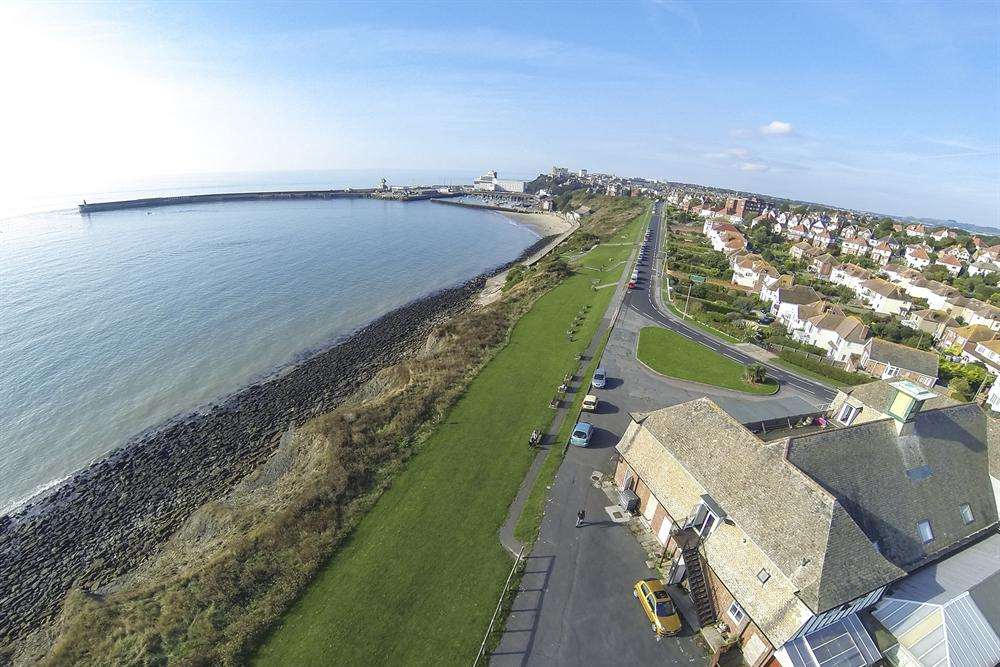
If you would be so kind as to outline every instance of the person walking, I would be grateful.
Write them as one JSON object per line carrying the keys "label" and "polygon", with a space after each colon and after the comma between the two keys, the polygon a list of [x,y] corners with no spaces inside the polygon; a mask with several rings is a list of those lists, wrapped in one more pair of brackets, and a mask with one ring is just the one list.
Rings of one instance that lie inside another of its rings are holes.
{"label": "person walking", "polygon": [[576,527],[582,527],[585,517],[585,510],[582,508],[578,511],[577,516]]}

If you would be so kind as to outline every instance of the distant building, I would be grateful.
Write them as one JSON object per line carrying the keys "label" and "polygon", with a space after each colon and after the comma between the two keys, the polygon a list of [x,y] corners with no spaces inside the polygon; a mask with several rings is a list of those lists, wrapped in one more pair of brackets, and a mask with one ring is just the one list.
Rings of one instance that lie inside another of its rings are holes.
{"label": "distant building", "polygon": [[553,166],[550,173],[552,177],[565,177],[569,176],[569,169],[562,167]]}
{"label": "distant building", "polygon": [[737,198],[730,197],[726,199],[725,214],[734,215],[741,218],[748,213],[757,214],[761,213],[765,207],[764,202],[755,199]]}
{"label": "distant building", "polygon": [[496,171],[492,170],[474,180],[474,189],[479,191],[502,192],[525,192],[526,183],[523,181],[508,179],[499,179]]}

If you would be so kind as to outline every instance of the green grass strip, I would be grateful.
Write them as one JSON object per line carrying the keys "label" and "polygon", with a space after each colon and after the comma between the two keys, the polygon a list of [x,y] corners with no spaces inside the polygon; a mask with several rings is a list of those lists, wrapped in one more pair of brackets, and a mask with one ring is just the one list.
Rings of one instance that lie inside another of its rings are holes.
{"label": "green grass strip", "polygon": [[760,384],[751,384],[743,380],[744,366],[714,351],[671,330],[655,327],[645,327],[640,332],[637,356],[639,360],[655,371],[667,376],[754,394],[774,394],[778,389],[778,383],[772,379]]}

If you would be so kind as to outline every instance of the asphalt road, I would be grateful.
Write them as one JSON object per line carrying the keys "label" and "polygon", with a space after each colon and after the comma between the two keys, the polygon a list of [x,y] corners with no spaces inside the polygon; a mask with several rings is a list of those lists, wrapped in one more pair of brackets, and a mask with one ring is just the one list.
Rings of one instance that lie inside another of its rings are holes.
{"label": "asphalt road", "polygon": [[658,263],[661,238],[661,219],[660,210],[658,206],[651,219],[650,228],[651,232],[650,249],[640,266],[640,279],[636,289],[631,290],[625,298],[625,306],[636,311],[654,322],[701,344],[743,365],[754,363],[762,363],[767,367],[768,375],[783,385],[793,388],[811,397],[815,403],[829,404],[838,393],[833,389],[807,378],[796,375],[783,368],[768,364],[748,355],[737,348],[698,329],[688,325],[671,313],[660,311],[656,306],[654,290],[658,288],[659,282]]}

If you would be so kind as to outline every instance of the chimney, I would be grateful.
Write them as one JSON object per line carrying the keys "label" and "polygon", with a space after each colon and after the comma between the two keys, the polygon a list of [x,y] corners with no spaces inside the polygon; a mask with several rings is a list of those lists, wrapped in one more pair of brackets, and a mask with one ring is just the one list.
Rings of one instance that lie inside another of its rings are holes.
{"label": "chimney", "polygon": [[900,380],[889,384],[894,390],[890,397],[886,412],[895,420],[897,435],[909,435],[912,431],[912,424],[926,400],[936,397],[936,394],[909,380]]}

